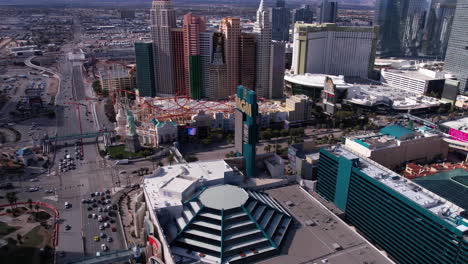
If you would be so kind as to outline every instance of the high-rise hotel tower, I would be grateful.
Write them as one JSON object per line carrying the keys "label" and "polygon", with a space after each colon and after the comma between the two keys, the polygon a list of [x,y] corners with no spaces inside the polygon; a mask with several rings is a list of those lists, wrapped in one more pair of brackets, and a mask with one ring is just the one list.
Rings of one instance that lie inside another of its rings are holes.
{"label": "high-rise hotel tower", "polygon": [[256,35],[256,43],[257,47],[256,56],[256,77],[255,90],[258,97],[262,98],[270,98],[272,93],[271,89],[270,70],[271,43],[272,37],[272,30],[269,12],[267,8],[264,6],[264,2],[265,1],[261,0],[259,7],[257,11],[257,20],[254,26],[254,32]]}
{"label": "high-rise hotel tower", "polygon": [[151,30],[153,41],[153,50],[156,85],[157,88],[156,93],[157,96],[167,96],[175,94],[175,91],[173,82],[172,63],[173,63],[172,58],[173,53],[171,39],[171,29],[176,27],[176,20],[175,11],[171,0],[156,0],[152,2],[152,7],[150,12],[151,22]]}
{"label": "high-rise hotel tower", "polygon": [[224,18],[221,23],[221,31],[224,36],[224,49],[225,61],[227,69],[227,87],[223,88],[227,90],[228,95],[234,95],[236,91],[236,87],[240,84],[239,79],[239,47],[241,31],[240,22],[240,18]]}
{"label": "high-rise hotel tower", "polygon": [[202,99],[202,75],[200,51],[200,33],[206,31],[206,24],[204,18],[189,13],[184,16],[183,26],[184,38],[184,58],[186,85],[188,89],[187,94],[188,95],[195,99]]}

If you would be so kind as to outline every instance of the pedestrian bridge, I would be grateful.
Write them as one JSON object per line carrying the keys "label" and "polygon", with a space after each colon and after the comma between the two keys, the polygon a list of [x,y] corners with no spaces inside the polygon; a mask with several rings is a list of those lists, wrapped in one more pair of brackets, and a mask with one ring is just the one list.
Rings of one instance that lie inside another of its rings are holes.
{"label": "pedestrian bridge", "polygon": [[107,133],[111,133],[113,131],[101,130],[103,131],[94,132],[90,132],[79,134],[74,134],[59,136],[53,136],[48,138],[49,141],[60,141],[75,140],[83,138],[94,138],[103,135]]}

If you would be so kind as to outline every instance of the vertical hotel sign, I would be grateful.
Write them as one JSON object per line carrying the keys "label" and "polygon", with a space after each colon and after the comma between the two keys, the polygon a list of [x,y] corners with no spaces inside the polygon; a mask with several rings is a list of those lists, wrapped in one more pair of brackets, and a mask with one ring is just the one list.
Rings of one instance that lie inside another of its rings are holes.
{"label": "vertical hotel sign", "polygon": [[245,169],[247,176],[251,177],[255,176],[255,162],[256,150],[255,148],[258,141],[258,124],[257,126],[258,109],[256,93],[242,86],[238,86],[235,101],[236,105],[235,116],[235,146],[236,152],[244,157],[245,165]]}
{"label": "vertical hotel sign", "polygon": [[244,100],[236,96],[236,106],[241,112],[246,114],[251,117],[252,115],[252,105],[247,102]]}

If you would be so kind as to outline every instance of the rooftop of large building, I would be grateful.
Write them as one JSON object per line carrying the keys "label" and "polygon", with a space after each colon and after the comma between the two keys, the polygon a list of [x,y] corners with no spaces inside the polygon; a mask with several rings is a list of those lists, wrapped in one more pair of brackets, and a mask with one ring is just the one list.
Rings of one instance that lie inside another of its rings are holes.
{"label": "rooftop of large building", "polygon": [[400,141],[406,141],[411,140],[418,139],[422,137],[430,137],[439,136],[433,130],[426,127],[420,127],[414,130],[398,125],[390,125],[383,128],[377,133],[372,133],[361,135],[347,137],[347,139],[355,142],[369,149],[378,149],[398,146]]}
{"label": "rooftop of large building", "polygon": [[440,105],[440,99],[419,95],[415,93],[388,86],[389,85],[356,85],[348,89],[348,92],[346,101],[356,104],[366,106],[371,106],[381,104],[387,105],[396,110],[403,110],[418,109],[436,107]]}
{"label": "rooftop of large building", "polygon": [[468,117],[465,117],[463,118],[451,121],[446,122],[441,125],[443,125],[448,127],[454,129],[466,132],[468,132]]}
{"label": "rooftop of large building", "polygon": [[289,73],[286,73],[284,78],[287,81],[297,84],[314,87],[319,87],[323,88],[325,81],[326,77],[327,77],[331,78],[337,89],[344,89],[353,86],[345,82],[344,76],[339,76],[320,74],[315,74],[307,73],[302,75],[298,75]]}
{"label": "rooftop of large building", "polygon": [[462,232],[468,231],[468,219],[466,219],[460,215],[464,210],[464,209],[442,197],[426,189],[410,180],[404,178],[398,174],[377,163],[358,154],[345,146],[333,146],[325,149],[335,156],[341,156],[349,160],[354,160],[354,165],[358,168],[366,175],[378,181],[416,204],[422,208],[430,212],[441,219],[449,223]]}
{"label": "rooftop of large building", "polygon": [[229,263],[240,262],[244,263],[263,258],[279,253],[278,249],[282,243],[293,220],[286,210],[267,194],[248,190],[232,185],[217,185],[202,190],[184,203],[182,215],[176,219],[179,231],[176,237],[172,242],[172,253],[185,258],[189,258],[195,261],[199,260],[204,263]]}
{"label": "rooftop of large building", "polygon": [[417,178],[413,180],[413,181],[437,194],[442,196],[468,211],[468,171],[464,168],[458,168],[454,169],[440,172],[435,174]]}
{"label": "rooftop of large building", "polygon": [[291,185],[267,190],[266,193],[281,205],[282,207],[287,208],[288,213],[295,219],[294,227],[289,231],[280,255],[258,262],[260,264],[279,264],[324,263],[347,264],[377,263],[381,264],[394,263],[357,233],[303,189],[297,185]]}
{"label": "rooftop of large building", "polygon": [[443,79],[445,78],[445,74],[443,72],[439,72],[433,71],[427,69],[409,70],[399,70],[395,69],[385,70],[385,69],[381,72],[388,73],[392,73],[401,76],[416,80],[420,80],[424,81],[431,80],[436,80]]}
{"label": "rooftop of large building", "polygon": [[312,32],[329,31],[360,32],[373,32],[378,30],[378,27],[365,27],[345,26],[339,26],[333,23],[324,23],[320,24],[316,23],[308,24],[310,23],[295,23],[295,29],[302,31]]}
{"label": "rooftop of large building", "polygon": [[398,139],[399,139],[410,134],[413,134],[414,132],[414,131],[408,128],[398,125],[391,125],[386,127],[385,127],[380,130],[380,133],[394,137]]}
{"label": "rooftop of large building", "polygon": [[170,206],[174,206],[181,205],[181,201],[185,198],[184,192],[191,187],[194,189],[202,185],[203,182],[224,182],[225,174],[228,173],[236,173],[224,160],[216,160],[214,161],[210,161],[182,164],[177,164],[158,168],[151,176],[145,178],[144,183],[144,188],[147,195],[154,210],[155,209]]}
{"label": "rooftop of large building", "polygon": [[441,61],[421,61],[403,58],[386,58],[384,59],[376,59],[375,62],[375,66],[386,67],[393,68],[391,69],[408,70],[416,70],[420,68],[422,68],[433,69],[438,68],[445,62]]}
{"label": "rooftop of large building", "polygon": [[130,74],[129,69],[121,65],[113,64],[115,65],[111,65],[107,68],[108,67],[100,67],[99,69],[99,73],[102,79],[105,80],[112,79],[125,78],[129,78]]}

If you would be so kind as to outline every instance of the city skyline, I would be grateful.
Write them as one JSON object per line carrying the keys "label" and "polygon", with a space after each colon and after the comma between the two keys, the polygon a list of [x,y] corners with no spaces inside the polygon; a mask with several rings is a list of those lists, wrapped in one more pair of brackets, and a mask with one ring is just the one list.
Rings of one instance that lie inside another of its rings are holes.
{"label": "city skyline", "polygon": [[88,1],[70,0],[65,3],[53,0],[30,4],[20,0],[9,6],[0,2],[0,200],[0,259],[5,263],[131,263],[154,264],[198,263],[215,264],[232,263],[293,264],[316,263],[355,264],[371,263],[464,264],[468,262],[468,0],[238,0],[230,1],[200,0]]}

